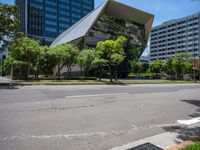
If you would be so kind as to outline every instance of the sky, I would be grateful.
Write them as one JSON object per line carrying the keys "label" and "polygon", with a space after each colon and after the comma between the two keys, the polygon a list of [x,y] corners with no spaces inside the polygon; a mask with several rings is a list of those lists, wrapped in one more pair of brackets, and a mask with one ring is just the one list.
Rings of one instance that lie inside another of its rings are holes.
{"label": "sky", "polygon": [[[194,13],[200,12],[200,0],[116,0],[120,2],[131,6],[142,10],[150,13],[154,15],[155,16],[153,26],[159,25],[160,24],[166,21],[173,20],[171,19],[176,19],[182,17],[193,14]],[[4,3],[13,4],[14,2],[14,0],[0,0],[0,2]],[[95,0],[95,7],[99,6],[105,0]],[[147,51],[144,52],[147,53]]]}
{"label": "sky", "polygon": [[[122,3],[126,4],[139,9],[143,10],[152,14],[155,16],[153,26],[159,25],[160,24],[164,22],[169,20],[178,18],[193,14],[193,13],[200,12],[200,0],[116,0]],[[14,0],[0,0],[0,2],[4,3],[13,4],[14,2]],[[99,6],[105,0],[95,0],[95,7]]]}

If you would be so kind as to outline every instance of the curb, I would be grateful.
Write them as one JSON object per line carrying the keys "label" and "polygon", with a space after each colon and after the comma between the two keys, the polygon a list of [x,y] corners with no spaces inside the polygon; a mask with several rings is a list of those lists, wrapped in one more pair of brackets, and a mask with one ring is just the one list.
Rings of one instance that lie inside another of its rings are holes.
{"label": "curb", "polygon": [[0,83],[0,87],[11,86],[19,86],[23,84],[14,82],[8,83],[7,83],[3,82],[5,83]]}
{"label": "curb", "polygon": [[121,146],[115,147],[109,150],[127,150],[140,145],[146,143],[150,143],[163,149],[165,149],[169,148],[173,145],[174,145],[178,142],[184,142],[182,141],[177,141],[177,138],[175,138],[179,135],[177,133],[166,132],[162,133],[161,133],[153,136],[138,140],[139,141],[135,141]]}

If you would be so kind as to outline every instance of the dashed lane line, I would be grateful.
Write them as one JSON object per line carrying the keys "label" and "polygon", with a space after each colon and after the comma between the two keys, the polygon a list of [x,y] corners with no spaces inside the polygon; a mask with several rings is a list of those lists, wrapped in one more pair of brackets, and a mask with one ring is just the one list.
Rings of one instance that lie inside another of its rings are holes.
{"label": "dashed lane line", "polygon": [[65,96],[65,98],[78,98],[89,97],[93,97],[106,96],[110,96],[123,95],[127,95],[130,93],[111,93],[107,94],[100,94],[86,95],[73,95]]}

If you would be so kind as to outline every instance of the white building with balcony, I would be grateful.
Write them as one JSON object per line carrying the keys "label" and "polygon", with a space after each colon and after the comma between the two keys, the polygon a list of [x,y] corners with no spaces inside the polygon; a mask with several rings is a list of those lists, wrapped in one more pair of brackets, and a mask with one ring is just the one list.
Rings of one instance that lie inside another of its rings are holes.
{"label": "white building with balcony", "polygon": [[189,16],[165,22],[164,23],[153,28],[151,33],[150,44],[150,61],[162,60],[166,60],[171,57],[181,52],[187,52],[196,57],[197,59],[200,55],[200,12]]}

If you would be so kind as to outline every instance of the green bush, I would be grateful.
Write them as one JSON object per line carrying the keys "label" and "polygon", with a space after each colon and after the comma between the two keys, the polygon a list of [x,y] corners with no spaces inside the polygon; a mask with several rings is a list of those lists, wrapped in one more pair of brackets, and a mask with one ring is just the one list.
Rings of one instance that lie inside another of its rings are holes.
{"label": "green bush", "polygon": [[183,150],[200,150],[200,142],[196,142],[196,143],[189,145],[184,148],[180,149]]}
{"label": "green bush", "polygon": [[76,76],[72,76],[70,77],[66,76],[65,75],[64,80],[97,80],[97,77],[82,77]]}
{"label": "green bush", "polygon": [[[52,75],[41,75],[37,78],[39,79],[37,79],[33,76],[28,76],[30,77],[26,80],[34,81],[35,80],[57,80],[60,78],[58,77],[56,77]],[[61,80],[97,80],[97,77],[87,77],[73,76],[69,77],[67,76],[63,76],[62,75]],[[13,80],[18,80],[19,79],[24,80],[24,78],[13,78]]]}
{"label": "green bush", "polygon": [[129,73],[128,78],[134,78],[135,76],[135,74],[133,73]]}
{"label": "green bush", "polygon": [[152,73],[139,73],[135,74],[133,73],[129,73],[128,77],[131,78],[139,77],[140,78],[147,78],[160,79],[161,77],[161,75],[160,74]]}

